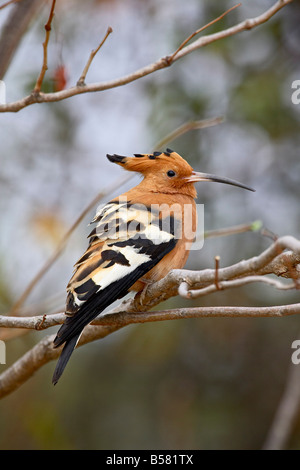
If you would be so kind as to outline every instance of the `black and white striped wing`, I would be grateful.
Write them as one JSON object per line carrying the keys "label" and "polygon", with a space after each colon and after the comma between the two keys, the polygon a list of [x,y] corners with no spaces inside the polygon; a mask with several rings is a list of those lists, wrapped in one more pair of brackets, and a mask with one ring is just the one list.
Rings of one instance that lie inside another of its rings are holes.
{"label": "black and white striped wing", "polygon": [[174,226],[174,217],[170,217],[169,220],[162,219],[161,213],[141,204],[133,204],[126,202],[113,202],[106,205],[95,217],[92,222],[96,224],[89,236],[90,240],[89,246],[85,253],[75,265],[75,272],[67,287],[68,292],[66,312],[69,316],[59,331],[55,340],[55,346],[59,346],[82,331],[83,327],[90,322],[111,303],[127,294],[130,287],[140,278],[151,269],[168,253],[176,246],[176,240]]}

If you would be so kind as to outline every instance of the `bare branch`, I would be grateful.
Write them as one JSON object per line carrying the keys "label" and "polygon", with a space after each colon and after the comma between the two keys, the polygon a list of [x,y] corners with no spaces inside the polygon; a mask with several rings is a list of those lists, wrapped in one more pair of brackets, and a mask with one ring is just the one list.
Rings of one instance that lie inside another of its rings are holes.
{"label": "bare branch", "polygon": [[[259,255],[247,260],[243,260],[231,266],[223,268],[218,268],[217,282],[219,289],[223,289],[245,285],[251,282],[264,282],[278,289],[291,289],[299,287],[298,282],[300,275],[299,267],[300,265],[300,241],[290,236],[286,236],[280,238]],[[216,269],[207,269],[200,271],[183,270],[173,270],[162,280],[148,286],[142,303],[138,293],[135,299],[125,301],[128,305],[125,310],[128,311],[141,311],[146,308],[149,309],[166,299],[177,294],[189,298],[212,293],[218,290],[216,286]],[[283,284],[276,280],[262,277],[267,274],[275,274],[278,276],[293,279],[293,283]],[[4,316],[0,316],[0,326],[9,326],[2,324]],[[283,251],[291,247],[293,251]],[[37,326],[29,326],[29,328],[34,328]],[[15,323],[15,328],[20,326]],[[119,306],[116,311],[120,310]]]}
{"label": "bare branch", "polygon": [[[112,311],[102,314],[89,324],[93,326],[116,326],[119,328],[133,324],[172,320],[215,317],[281,317],[300,314],[300,303],[295,304],[261,307],[222,306],[202,307],[183,307],[165,310],[150,312],[148,311],[130,312],[127,304],[117,312]],[[65,320],[65,315],[62,311],[61,313],[31,317],[20,317],[0,316],[0,327],[21,328],[35,330],[41,330],[62,324]]]}
{"label": "bare branch", "polygon": [[[16,112],[27,106],[37,103],[57,102],[83,93],[98,92],[122,86],[132,82],[169,66],[169,60],[167,56],[132,73],[123,77],[109,81],[91,84],[84,86],[76,86],[63,90],[52,93],[34,93],[14,102],[0,105],[0,112]],[[247,30],[250,30],[266,22],[285,6],[294,0],[278,0],[273,6],[260,15],[251,19],[247,19],[231,27],[216,33],[209,35],[200,37],[191,44],[184,47],[177,53],[172,62],[173,63],[190,53],[216,41],[226,38]]]}
{"label": "bare branch", "polygon": [[14,3],[17,3],[21,0],[10,0],[6,2],[0,6],[0,10],[5,8],[6,7]]}
{"label": "bare branch", "polygon": [[103,317],[99,317],[93,321],[93,325],[112,325],[125,326],[130,324],[160,321],[198,318],[219,317],[281,317],[300,314],[300,303],[297,304],[293,304],[267,307],[256,307],[224,306],[200,307],[181,308],[149,312],[139,312],[135,313],[129,312],[121,312],[104,315]]}
{"label": "bare branch", "polygon": [[[280,317],[288,315],[300,314],[300,304],[266,307],[206,307],[184,308],[152,312],[136,313],[121,312],[100,317],[93,322],[93,326],[90,325],[85,328],[78,345],[79,346],[95,340],[100,339],[116,331],[121,328],[130,324],[159,321],[211,317]],[[34,348],[29,351],[14,364],[0,375],[0,399],[17,389],[27,380],[40,368],[49,361],[59,358],[58,357],[62,348],[54,349],[53,346],[54,335],[44,337]],[[18,318],[18,322],[26,319]]]}
{"label": "bare branch", "polygon": [[[300,275],[299,267],[300,265],[300,241],[290,236],[286,236],[280,238],[268,248],[259,255],[247,260],[243,260],[231,266],[223,268],[218,268],[218,286],[222,289],[241,286],[253,282],[263,282],[279,289],[289,289],[298,288],[298,282]],[[166,299],[177,294],[189,298],[212,293],[218,290],[216,286],[216,269],[207,269],[200,271],[183,270],[173,270],[163,279],[151,285],[149,285],[143,297],[143,302],[141,302],[138,294],[136,298],[125,301],[126,305],[125,311],[141,311],[146,308],[149,309]],[[276,280],[262,277],[267,274],[274,274],[278,276],[293,279],[294,283],[283,284]],[[4,316],[0,316],[0,326],[9,326],[2,324]],[[293,248],[293,251],[283,251],[287,248]],[[121,310],[124,311],[123,304],[121,304]],[[14,328],[19,327],[15,322]],[[116,311],[120,311],[120,307],[117,307]],[[34,328],[37,326],[29,326],[29,328]]]}
{"label": "bare branch", "polygon": [[288,374],[287,383],[276,413],[270,430],[262,450],[283,450],[286,446],[291,434],[296,421],[297,420],[300,407],[300,369],[298,365],[291,363]]}
{"label": "bare branch", "polygon": [[[39,12],[46,4],[46,0],[23,0],[17,2],[12,8],[5,23],[1,28],[0,47],[0,79],[3,80],[14,55],[28,27]],[[2,8],[8,4],[1,6]]]}
{"label": "bare branch", "polygon": [[103,45],[108,37],[113,31],[111,27],[109,26],[105,35],[103,39],[97,48],[91,52],[90,56],[86,65],[85,66],[83,71],[77,83],[77,86],[84,86],[86,77],[87,74],[91,64],[95,56]]}
{"label": "bare branch", "polygon": [[[300,304],[260,307],[244,307],[236,306],[179,308],[175,309],[149,312],[150,308],[173,295],[179,294],[188,297],[199,294],[199,292],[191,289],[200,289],[200,295],[207,294],[223,288],[234,287],[252,282],[265,282],[277,288],[298,288],[299,270],[296,280],[294,272],[290,277],[295,281],[285,287],[282,282],[256,275],[257,271],[264,269],[268,272],[272,263],[280,257],[283,264],[286,260],[284,249],[291,249],[298,257],[300,253],[300,241],[290,236],[285,236],[277,239],[273,244],[259,255],[248,260],[243,260],[236,264],[227,268],[207,269],[202,271],[172,270],[164,279],[149,286],[144,295],[137,294],[134,299],[124,301],[116,308],[105,314],[101,315],[85,328],[80,341],[80,345],[103,337],[129,324],[190,318],[213,317],[280,317],[291,315],[300,314]],[[58,357],[60,349],[53,349],[53,336],[47,336],[0,376],[0,397],[4,396],[16,389],[30,377],[37,370],[47,362]],[[27,317],[0,316],[0,327],[21,328],[41,330],[63,323],[65,319],[64,313]],[[287,278],[289,266],[285,266],[284,273]]]}
{"label": "bare branch", "polygon": [[291,251],[286,251],[282,253],[275,258],[268,264],[257,271],[257,274],[261,275],[270,274],[274,274],[279,277],[298,279],[300,272],[300,255]]}
{"label": "bare branch", "polygon": [[[291,236],[284,236],[275,241],[272,245],[260,254],[247,260],[243,260],[231,266],[223,268],[218,270],[218,282],[228,281],[242,277],[255,275],[272,273],[270,266],[274,264],[276,258],[278,273],[284,272],[284,277],[291,278],[298,282],[300,274],[297,261],[300,256],[300,241]],[[143,302],[140,302],[139,293],[134,300],[128,300],[130,311],[141,311],[145,305],[150,308],[171,297],[178,294],[178,290],[181,283],[187,283],[190,289],[201,289],[215,284],[215,269],[207,269],[200,271],[194,271],[182,269],[172,270],[171,272],[163,279],[151,285],[149,285],[143,298]],[[290,249],[294,253],[293,257],[285,258],[284,249]],[[297,263],[293,268],[290,264],[291,259]],[[287,260],[288,264],[284,264]]]}
{"label": "bare branch", "polygon": [[235,234],[243,233],[251,231],[258,231],[261,227],[261,222],[259,221],[255,221],[249,224],[243,224],[229,227],[220,229],[211,230],[204,233],[204,237],[205,239],[218,237],[227,236]]}
{"label": "bare branch", "polygon": [[[58,358],[62,348],[53,349],[53,342],[55,335],[50,335],[42,339],[39,343],[26,353],[17,361],[0,375],[0,399],[16,390],[34,374],[37,370],[50,361]],[[80,346],[94,340],[103,338],[120,328],[116,326],[92,327],[88,326],[83,333],[78,346]]]}
{"label": "bare branch", "polygon": [[[274,287],[279,290],[290,290],[295,289],[295,283],[284,284],[277,280],[276,280],[262,276],[249,276],[238,279],[227,281],[219,282],[217,274],[218,272],[217,266],[215,272],[216,273],[215,280],[215,284],[196,290],[192,290],[188,289],[183,291],[181,289],[181,296],[188,298],[195,298],[213,293],[217,291],[222,290],[230,289],[236,287],[240,287],[250,283],[258,282],[265,283],[269,285]],[[188,284],[184,283],[185,287]]]}
{"label": "bare branch", "polygon": [[[149,286],[141,302],[139,293],[134,299],[127,300],[119,306],[105,315],[105,323],[110,317],[109,324],[117,319],[111,315],[115,313],[130,313],[130,319],[134,318],[132,312],[139,312],[141,321],[149,321],[143,319],[143,313],[150,319],[152,314],[145,312],[162,300],[178,294],[187,298],[193,298],[209,294],[221,289],[236,287],[255,282],[262,282],[281,290],[294,289],[298,287],[292,275],[293,282],[285,284],[272,278],[268,278],[256,273],[263,268],[267,273],[271,273],[269,266],[274,266],[274,259],[278,261],[278,250],[283,250],[287,247],[293,247],[300,255],[300,241],[290,236],[280,238],[261,254],[248,260],[243,260],[229,267],[219,269],[218,262],[215,269],[206,269],[201,271],[173,270],[163,279]],[[63,313],[48,315],[24,317],[0,316],[0,327],[13,328],[43,329],[60,324],[64,321],[65,317]],[[249,306],[249,311],[255,311],[256,316],[261,310],[263,317],[266,311],[264,307],[253,310]],[[103,324],[103,315],[94,320],[93,324]],[[182,311],[182,309],[168,310],[173,315],[175,311]],[[287,259],[281,256],[281,263],[285,263]],[[286,278],[288,265],[284,270]],[[274,307],[275,310],[283,307]],[[236,307],[237,312],[241,307]]]}
{"label": "bare branch", "polygon": [[166,57],[169,63],[169,66],[174,60],[174,59],[179,52],[179,51],[183,49],[186,44],[194,37],[206,29],[222,19],[225,16],[233,10],[242,5],[239,3],[226,11],[218,17],[205,25],[194,32],[189,36],[185,39],[175,52],[170,56]]}
{"label": "bare branch", "polygon": [[166,146],[170,142],[190,131],[193,130],[203,129],[209,127],[217,125],[223,122],[223,117],[216,117],[216,118],[194,121],[189,121],[183,124],[173,131],[161,139],[154,147],[155,150],[159,150]]}
{"label": "bare branch", "polygon": [[52,0],[52,3],[48,20],[46,24],[45,25],[45,29],[46,33],[45,36],[45,40],[43,44],[43,61],[42,68],[35,85],[33,92],[33,94],[39,94],[40,92],[44,77],[46,72],[48,68],[48,45],[50,37],[51,30],[51,26],[54,15],[54,11],[56,2],[56,0]]}

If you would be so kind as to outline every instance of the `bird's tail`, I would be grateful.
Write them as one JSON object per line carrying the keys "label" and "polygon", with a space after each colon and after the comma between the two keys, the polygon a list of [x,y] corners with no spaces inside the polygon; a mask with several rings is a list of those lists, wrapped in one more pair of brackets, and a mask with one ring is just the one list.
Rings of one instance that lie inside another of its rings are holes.
{"label": "bird's tail", "polygon": [[67,364],[80,336],[80,333],[79,333],[66,342],[56,365],[52,379],[52,380],[53,385],[55,385],[58,381],[62,374]]}

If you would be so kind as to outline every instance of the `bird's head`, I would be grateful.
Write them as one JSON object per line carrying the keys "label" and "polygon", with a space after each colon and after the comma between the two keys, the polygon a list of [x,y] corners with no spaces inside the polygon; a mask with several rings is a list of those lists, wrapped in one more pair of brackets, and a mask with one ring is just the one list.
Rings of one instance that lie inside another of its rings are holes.
{"label": "bird's head", "polygon": [[154,152],[151,154],[135,154],[133,158],[119,155],[106,155],[111,162],[118,164],[127,170],[137,172],[144,176],[143,185],[146,189],[156,193],[158,192],[162,193],[173,194],[179,193],[188,195],[195,198],[197,194],[194,183],[204,181],[218,182],[237,186],[249,190],[254,191],[253,189],[238,182],[227,178],[205,173],[195,172],[186,160],[182,158],[179,154],[168,148],[165,152]]}

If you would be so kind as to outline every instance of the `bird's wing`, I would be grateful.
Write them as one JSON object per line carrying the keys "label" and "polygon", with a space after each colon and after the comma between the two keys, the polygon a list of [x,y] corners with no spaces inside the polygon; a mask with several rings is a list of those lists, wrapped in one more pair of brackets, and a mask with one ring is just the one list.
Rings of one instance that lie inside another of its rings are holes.
{"label": "bird's wing", "polygon": [[141,277],[151,269],[168,253],[175,247],[177,239],[175,232],[174,216],[170,215],[168,221],[159,210],[155,210],[150,206],[116,201],[108,204],[96,215],[92,222],[96,224],[89,236],[90,240],[88,248],[84,254],[75,265],[75,271],[67,287],[68,292],[66,312],[69,316],[59,331],[54,342],[55,346],[59,346],[82,330],[84,326],[92,321],[99,313],[116,300],[127,294],[129,288]]}

